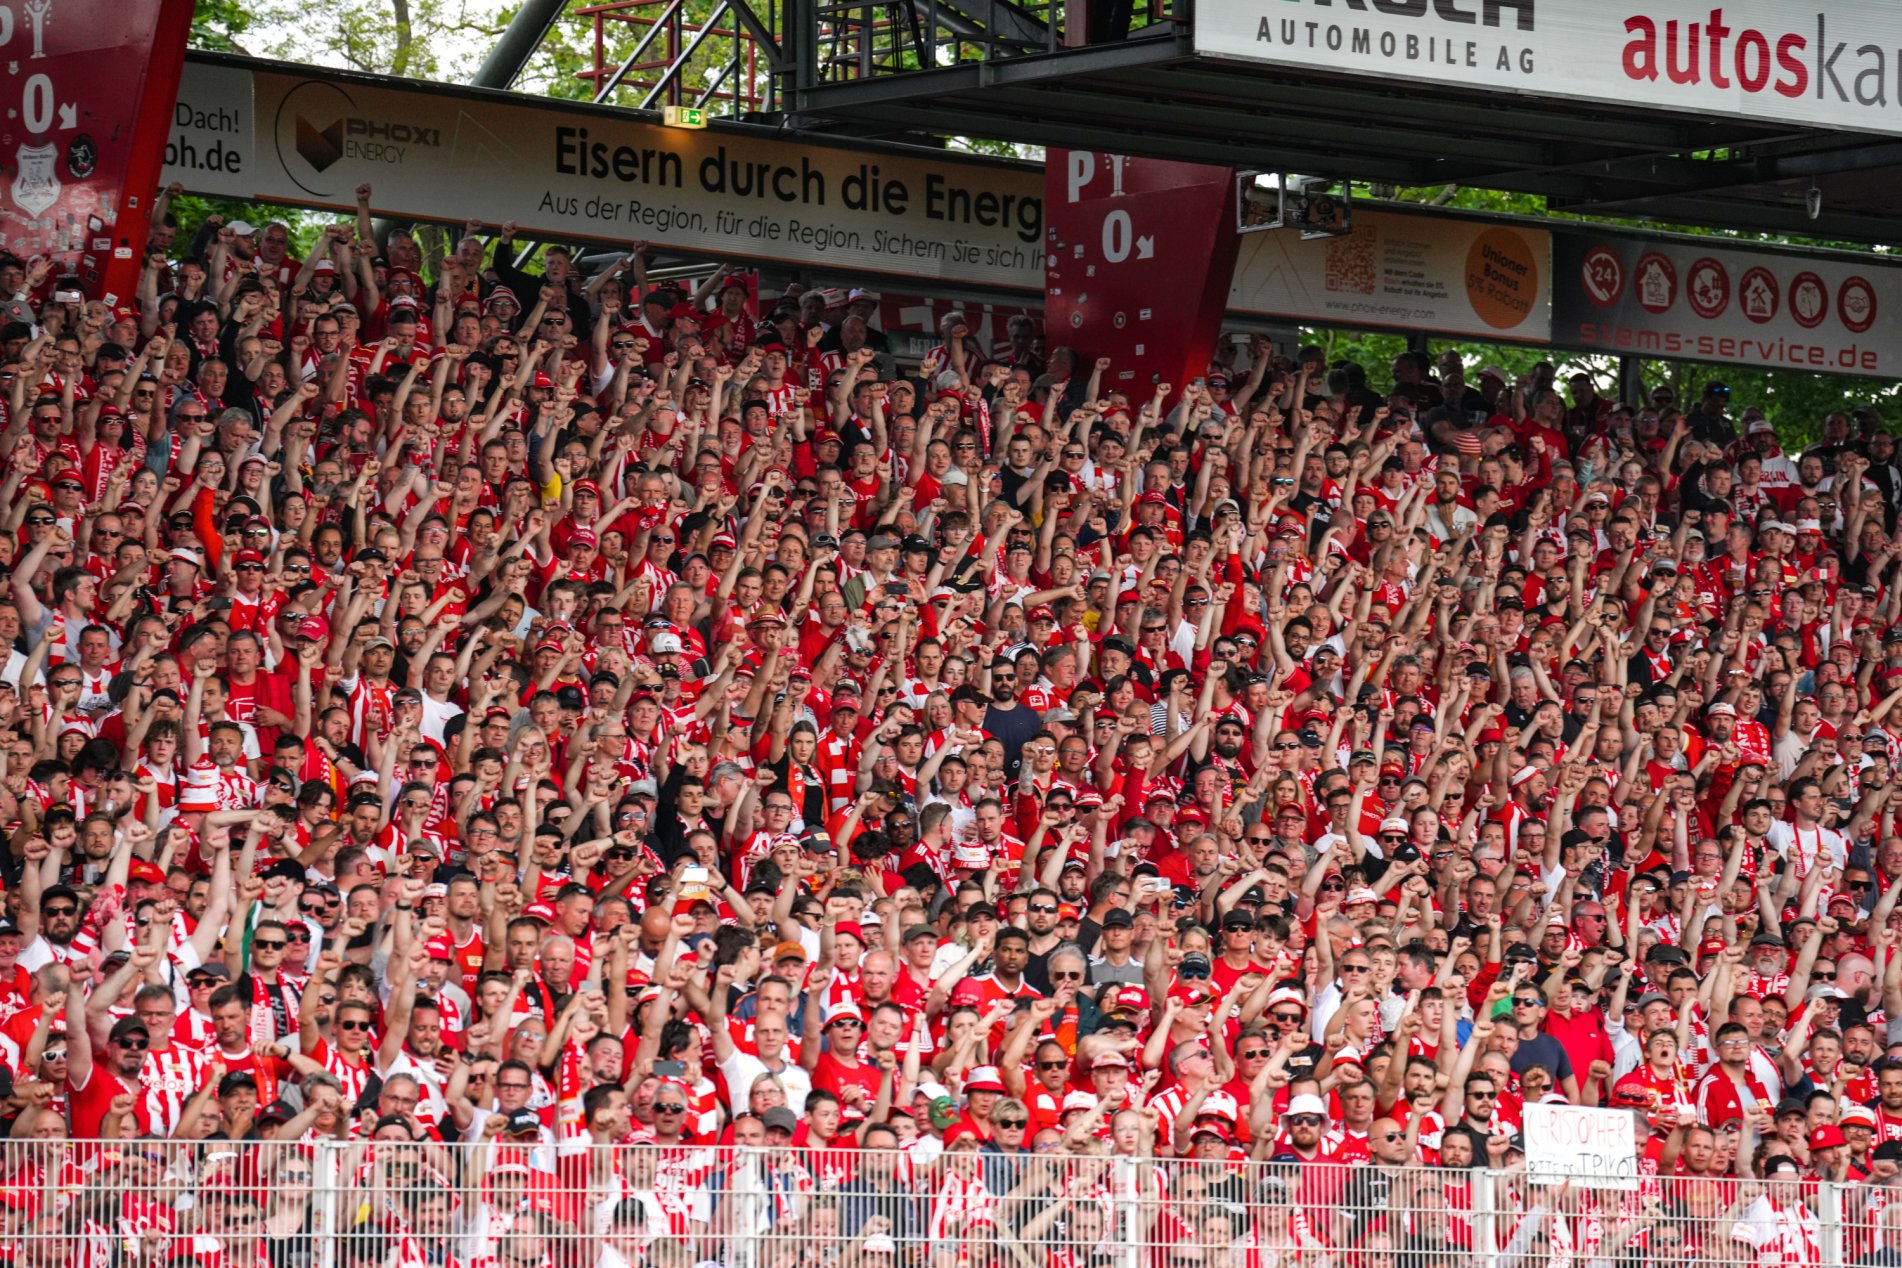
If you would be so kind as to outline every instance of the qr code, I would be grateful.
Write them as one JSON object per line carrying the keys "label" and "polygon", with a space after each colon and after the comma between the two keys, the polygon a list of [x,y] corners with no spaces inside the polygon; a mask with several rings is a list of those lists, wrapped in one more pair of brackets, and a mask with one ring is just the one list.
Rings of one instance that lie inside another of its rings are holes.
{"label": "qr code", "polygon": [[1364,223],[1351,234],[1328,239],[1326,250],[1325,287],[1330,292],[1349,292],[1370,295],[1376,291],[1376,226]]}

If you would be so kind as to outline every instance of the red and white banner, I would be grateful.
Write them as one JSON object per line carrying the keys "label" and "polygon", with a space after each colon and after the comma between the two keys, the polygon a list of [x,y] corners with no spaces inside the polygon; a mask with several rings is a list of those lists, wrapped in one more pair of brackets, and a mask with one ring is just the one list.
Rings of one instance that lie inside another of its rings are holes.
{"label": "red and white banner", "polygon": [[1216,0],[1196,7],[1194,38],[1197,53],[1338,73],[1686,112],[1817,126],[1852,132],[1902,134],[1902,7],[1893,0],[1535,0]]}
{"label": "red and white banner", "polygon": [[0,137],[0,244],[23,259],[50,258],[57,276],[76,275],[88,296],[124,299],[135,289],[181,72],[193,5],[191,0],[26,0],[17,7],[0,5],[0,100],[6,104],[7,124]]}
{"label": "red and white banner", "polygon": [[1553,341],[1560,345],[1627,355],[1732,363],[1884,378],[1902,377],[1902,356],[1893,337],[1897,317],[1902,315],[1902,269],[1883,266],[1876,259],[1716,248],[1705,240],[1569,230],[1554,232]]}
{"label": "red and white banner", "polygon": [[1053,148],[1046,155],[1044,203],[1049,217],[1045,281],[1046,334],[1050,347],[1070,346],[1084,358],[1111,357],[1113,379],[1103,385],[1146,398],[1156,380],[1179,386],[1206,373],[1235,267],[1238,239],[1234,224],[1234,173],[1233,169]]}

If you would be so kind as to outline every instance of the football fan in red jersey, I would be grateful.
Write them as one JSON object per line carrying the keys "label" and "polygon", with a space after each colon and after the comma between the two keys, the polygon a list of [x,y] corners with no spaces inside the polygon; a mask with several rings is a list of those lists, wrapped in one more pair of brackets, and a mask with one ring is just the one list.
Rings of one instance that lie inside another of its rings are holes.
{"label": "football fan in red jersey", "polygon": [[[0,257],[7,297],[0,477],[17,536],[0,621],[6,923],[0,925],[0,1061],[11,1081],[3,1184],[23,1260],[287,1264],[323,1218],[341,1268],[689,1268],[1110,1265],[1136,1240],[1165,1268],[1310,1262],[1818,1263],[1823,1212],[1844,1262],[1890,1263],[1902,1249],[1902,1047],[1902,838],[1896,451],[1877,410],[1732,401],[1723,384],[1625,409],[1571,358],[1507,370],[1409,351],[1374,367],[1238,340],[1184,387],[1039,335],[1035,316],[772,284],[642,243],[605,267],[473,222],[439,263],[402,229],[375,238],[369,186],[352,221],[321,227],[300,261],[282,223],[160,213],[137,295],[114,308],[72,302],[42,262]],[[1617,1190],[1525,1180],[1558,1121],[1591,1132],[1622,1170]],[[641,167],[646,156],[577,138],[583,162]],[[717,173],[748,216],[744,183],[786,173]],[[315,1203],[317,1177],[358,1203]]]}

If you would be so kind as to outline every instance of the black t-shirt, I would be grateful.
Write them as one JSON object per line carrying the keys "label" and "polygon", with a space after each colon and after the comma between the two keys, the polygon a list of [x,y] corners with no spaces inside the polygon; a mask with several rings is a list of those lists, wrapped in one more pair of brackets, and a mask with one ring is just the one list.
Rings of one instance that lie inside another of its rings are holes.
{"label": "black t-shirt", "polygon": [[989,706],[984,716],[983,729],[999,739],[1005,751],[1007,777],[1015,778],[1018,771],[1022,747],[1042,729],[1043,723],[1040,713],[1021,704],[1014,704],[1009,708],[1001,708],[996,705]]}

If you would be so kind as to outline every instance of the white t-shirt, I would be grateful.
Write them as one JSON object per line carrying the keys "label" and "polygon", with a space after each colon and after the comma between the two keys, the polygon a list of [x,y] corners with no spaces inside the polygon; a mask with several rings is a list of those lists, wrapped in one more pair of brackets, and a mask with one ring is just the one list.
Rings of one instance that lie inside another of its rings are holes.
{"label": "white t-shirt", "polygon": [[772,1074],[785,1089],[788,1109],[795,1115],[803,1115],[805,1101],[812,1089],[810,1073],[796,1063],[788,1062],[785,1069],[773,1071],[758,1057],[736,1049],[720,1066],[735,1113],[745,1110],[752,1085],[761,1075]]}
{"label": "white t-shirt", "polygon": [[439,703],[426,691],[422,693],[421,703],[422,717],[419,729],[423,737],[438,744],[444,744],[445,728],[448,722],[466,711],[452,702]]}
{"label": "white t-shirt", "polygon": [[1787,821],[1775,821],[1764,838],[1785,859],[1792,860],[1801,877],[1819,862],[1840,870],[1847,860],[1847,846],[1843,837],[1834,830],[1822,827],[1802,831]]}

